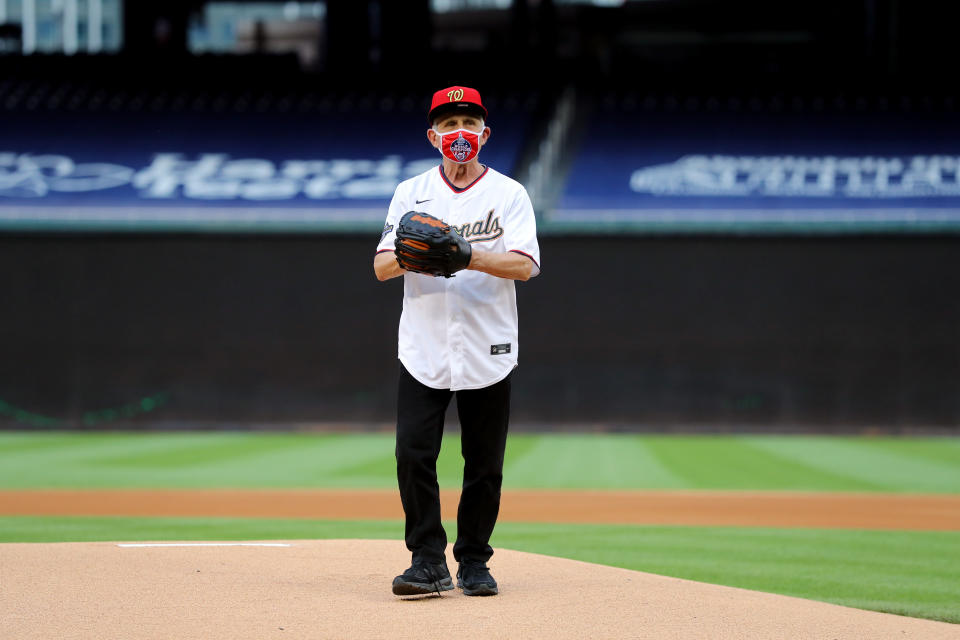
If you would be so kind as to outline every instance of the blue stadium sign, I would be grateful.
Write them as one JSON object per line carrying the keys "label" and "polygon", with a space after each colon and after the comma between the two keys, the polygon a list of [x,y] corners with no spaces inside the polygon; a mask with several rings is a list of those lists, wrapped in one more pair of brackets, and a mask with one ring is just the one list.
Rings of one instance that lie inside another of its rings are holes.
{"label": "blue stadium sign", "polygon": [[687,114],[615,113],[596,118],[584,138],[557,206],[545,213],[545,226],[568,231],[627,229],[648,232],[761,232],[960,231],[960,127],[956,121],[930,117],[908,119],[904,116],[754,115],[717,114],[710,116]]}

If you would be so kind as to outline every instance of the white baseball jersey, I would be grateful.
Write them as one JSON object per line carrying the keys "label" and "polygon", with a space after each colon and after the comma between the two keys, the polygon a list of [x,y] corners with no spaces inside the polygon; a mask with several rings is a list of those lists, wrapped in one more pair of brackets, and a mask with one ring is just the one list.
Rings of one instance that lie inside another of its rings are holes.
{"label": "white baseball jersey", "polygon": [[[425,385],[437,389],[461,390],[482,388],[503,380],[518,364],[518,316],[514,281],[471,270],[462,270],[449,279],[409,272],[404,273],[404,297],[399,329],[398,354],[400,360],[413,377]],[[429,213],[456,228],[473,247],[493,252],[518,252],[532,260],[532,277],[540,272],[540,257],[533,209],[528,194],[520,183],[488,167],[480,177],[463,190],[453,187],[439,166],[399,184],[390,205],[378,252],[395,250],[396,226],[404,213],[413,210]]]}

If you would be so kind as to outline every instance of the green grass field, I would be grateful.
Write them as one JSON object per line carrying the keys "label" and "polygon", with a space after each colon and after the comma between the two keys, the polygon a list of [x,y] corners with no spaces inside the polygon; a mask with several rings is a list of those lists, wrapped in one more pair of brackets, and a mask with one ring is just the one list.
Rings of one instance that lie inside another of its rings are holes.
{"label": "green grass field", "polygon": [[[504,475],[506,488],[870,491],[883,492],[960,493],[960,438],[874,438],[787,436],[534,435],[520,434],[509,439]],[[0,488],[212,488],[217,487],[256,488],[395,488],[393,435],[389,434],[348,435],[330,434],[196,433],[145,434],[85,433],[0,433]],[[438,464],[439,481],[443,488],[457,488],[462,480],[458,437],[448,434]]]}
{"label": "green grass field", "polygon": [[[822,600],[851,606],[960,623],[960,532],[859,531],[799,529],[532,524],[500,522],[492,542],[495,546],[577,559],[684,578]],[[515,435],[508,444],[505,488],[771,490],[960,493],[960,438],[870,438],[779,436]],[[215,433],[137,434],[94,433],[0,433],[0,488],[277,488],[394,488],[393,437],[388,434],[354,435]],[[0,517],[0,542],[115,540],[215,539],[402,538],[401,522],[243,519]],[[438,466],[443,488],[460,485],[459,440],[448,435]]]}

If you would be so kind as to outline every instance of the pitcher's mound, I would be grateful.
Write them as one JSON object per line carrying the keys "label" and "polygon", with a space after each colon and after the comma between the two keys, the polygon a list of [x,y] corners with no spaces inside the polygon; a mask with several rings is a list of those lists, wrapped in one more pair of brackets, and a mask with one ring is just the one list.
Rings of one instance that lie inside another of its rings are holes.
{"label": "pitcher's mound", "polygon": [[418,599],[401,599],[391,594],[391,579],[405,569],[410,557],[401,541],[327,540],[257,543],[156,543],[164,546],[122,546],[116,543],[0,544],[0,638],[148,639],[195,638],[207,640],[289,638],[475,638],[492,639],[565,638],[736,639],[812,638],[915,639],[960,638],[959,626],[859,610],[794,598],[711,585],[522,552],[499,550],[489,564],[500,585],[499,597],[467,597],[457,590]]}

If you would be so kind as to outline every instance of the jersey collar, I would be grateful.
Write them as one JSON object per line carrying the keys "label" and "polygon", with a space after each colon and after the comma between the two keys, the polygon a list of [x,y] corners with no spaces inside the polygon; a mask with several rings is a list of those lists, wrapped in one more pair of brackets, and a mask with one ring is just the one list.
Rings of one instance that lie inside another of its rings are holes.
{"label": "jersey collar", "polygon": [[441,178],[448,187],[456,193],[462,193],[468,190],[480,181],[485,176],[488,171],[489,167],[485,166],[482,173],[473,181],[464,188],[459,188],[452,184],[447,178],[443,170],[443,165],[441,164],[438,168]]}

